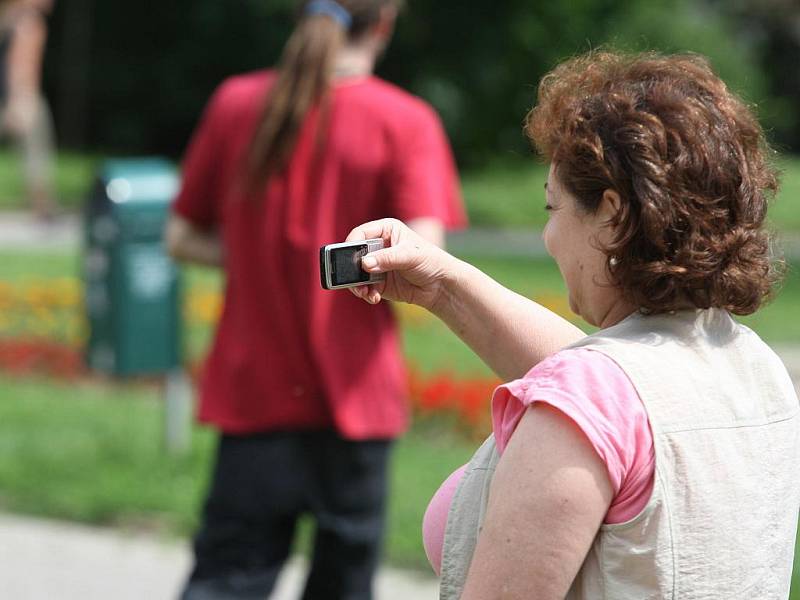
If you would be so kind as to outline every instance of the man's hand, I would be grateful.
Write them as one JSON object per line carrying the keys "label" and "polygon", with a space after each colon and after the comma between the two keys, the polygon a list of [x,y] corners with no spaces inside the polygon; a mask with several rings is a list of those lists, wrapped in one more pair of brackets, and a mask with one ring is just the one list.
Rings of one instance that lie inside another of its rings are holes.
{"label": "man's hand", "polygon": [[218,233],[201,230],[189,221],[173,213],[167,223],[164,237],[168,252],[176,260],[196,263],[208,266],[221,267],[223,263],[223,250],[221,240]]}

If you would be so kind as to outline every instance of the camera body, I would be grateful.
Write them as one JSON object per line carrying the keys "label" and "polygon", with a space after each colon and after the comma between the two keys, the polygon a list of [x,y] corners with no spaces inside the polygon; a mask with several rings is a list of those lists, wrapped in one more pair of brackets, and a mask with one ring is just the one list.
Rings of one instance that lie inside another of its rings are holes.
{"label": "camera body", "polygon": [[361,270],[361,260],[366,254],[384,248],[383,239],[376,238],[362,241],[330,244],[320,248],[320,274],[322,287],[329,290],[346,288],[370,284],[385,279],[385,274],[371,274]]}

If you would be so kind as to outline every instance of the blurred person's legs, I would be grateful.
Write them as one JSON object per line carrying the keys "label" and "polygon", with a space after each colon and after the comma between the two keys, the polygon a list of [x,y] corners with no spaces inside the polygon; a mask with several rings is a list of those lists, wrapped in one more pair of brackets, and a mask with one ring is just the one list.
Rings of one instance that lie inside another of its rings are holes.
{"label": "blurred person's legs", "polygon": [[372,582],[379,560],[383,535],[386,494],[386,474],[391,443],[387,441],[346,441],[333,432],[279,432],[245,436],[221,436],[214,470],[200,530],[195,539],[195,565],[182,595],[182,600],[265,599],[273,588],[280,571],[289,554],[299,514],[311,511],[317,525],[310,570],[303,598],[307,600],[367,600],[372,598]]}
{"label": "blurred person's legs", "polygon": [[307,485],[306,450],[296,433],[269,433],[249,436],[221,436],[213,476],[205,506],[202,525],[195,539],[195,565],[182,595],[183,600],[264,599],[271,591],[290,550],[298,515],[304,511]]}
{"label": "blurred person's legs", "polygon": [[387,471],[391,445],[389,441],[346,441],[334,433],[321,434],[318,440],[319,450],[314,453],[314,487],[311,507],[317,526],[312,560],[303,600],[368,600],[372,598],[372,583],[380,558],[384,530],[387,489]]}
{"label": "blurred person's legs", "polygon": [[52,118],[48,104],[42,96],[37,96],[34,114],[31,124],[16,136],[20,149],[24,166],[26,192],[28,201],[37,217],[45,219],[52,217],[56,211],[56,206],[53,179],[54,175],[55,147]]}

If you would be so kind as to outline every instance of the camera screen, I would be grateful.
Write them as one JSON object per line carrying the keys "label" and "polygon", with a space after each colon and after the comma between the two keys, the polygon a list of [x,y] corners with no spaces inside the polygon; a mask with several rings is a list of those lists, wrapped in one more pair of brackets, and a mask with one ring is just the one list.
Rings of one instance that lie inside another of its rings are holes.
{"label": "camera screen", "polygon": [[367,254],[367,244],[358,245],[334,249],[330,252],[331,274],[331,281],[333,285],[341,285],[369,281],[370,275],[362,270],[360,265],[362,257]]}

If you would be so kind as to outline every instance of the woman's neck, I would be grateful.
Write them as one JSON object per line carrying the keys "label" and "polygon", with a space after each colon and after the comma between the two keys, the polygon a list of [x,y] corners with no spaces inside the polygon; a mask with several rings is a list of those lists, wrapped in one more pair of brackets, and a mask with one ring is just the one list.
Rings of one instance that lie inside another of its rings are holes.
{"label": "woman's neck", "polygon": [[605,311],[601,313],[593,324],[601,329],[613,326],[625,319],[638,309],[635,306],[620,296],[607,306]]}

